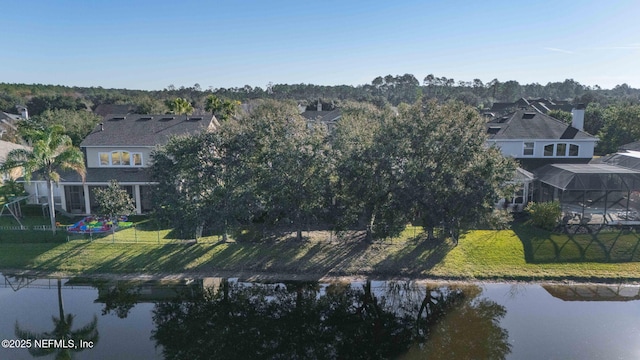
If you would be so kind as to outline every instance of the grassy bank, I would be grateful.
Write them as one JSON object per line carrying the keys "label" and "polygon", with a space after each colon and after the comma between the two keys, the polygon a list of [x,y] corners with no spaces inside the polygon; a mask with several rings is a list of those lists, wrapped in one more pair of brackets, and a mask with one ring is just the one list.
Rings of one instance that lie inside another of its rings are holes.
{"label": "grassy bank", "polygon": [[493,231],[475,230],[464,235],[456,247],[449,241],[426,241],[422,234],[406,231],[401,237],[368,244],[354,234],[340,238],[325,232],[317,232],[301,243],[290,236],[262,242],[218,242],[213,239],[197,244],[163,240],[151,242],[111,242],[109,237],[99,240],[77,240],[66,242],[50,242],[24,243],[0,241],[0,270],[27,270],[76,274],[125,273],[167,274],[172,273],[210,274],[222,272],[246,276],[255,273],[306,275],[310,277],[337,276],[355,276],[463,279],[617,281],[640,281],[640,234],[624,231],[571,235],[550,233],[523,225],[517,225],[511,230]]}

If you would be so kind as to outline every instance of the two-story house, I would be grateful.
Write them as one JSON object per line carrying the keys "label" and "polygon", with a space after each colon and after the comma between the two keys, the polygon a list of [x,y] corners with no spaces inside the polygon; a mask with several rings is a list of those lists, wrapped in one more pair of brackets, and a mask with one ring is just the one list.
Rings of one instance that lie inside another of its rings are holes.
{"label": "two-story house", "polygon": [[509,114],[494,118],[487,122],[488,143],[499,147],[504,155],[516,158],[523,168],[530,171],[542,166],[553,163],[587,163],[593,158],[594,150],[598,138],[583,131],[585,106],[578,105],[572,112],[572,121],[570,125],[559,120],[534,110],[518,110]]}
{"label": "two-story house", "polygon": [[[86,173],[85,182],[76,172],[65,172],[61,174],[61,181],[54,189],[55,207],[74,214],[91,214],[96,207],[93,190],[98,187],[106,187],[112,179],[116,179],[135,201],[136,210],[138,214],[150,211],[153,185],[148,169],[152,161],[151,154],[155,147],[166,144],[172,136],[192,134],[215,129],[219,122],[211,115],[152,115],[129,114],[125,115],[109,115],[81,142],[80,147],[85,156]],[[47,187],[45,182],[34,179],[25,187],[38,203],[46,202]]]}

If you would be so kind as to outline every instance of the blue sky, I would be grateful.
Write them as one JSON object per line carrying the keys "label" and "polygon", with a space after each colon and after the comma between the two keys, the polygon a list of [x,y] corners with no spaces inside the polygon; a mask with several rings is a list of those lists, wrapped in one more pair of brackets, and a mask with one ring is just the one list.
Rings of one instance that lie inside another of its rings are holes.
{"label": "blue sky", "polygon": [[547,83],[571,78],[583,84],[608,88],[624,83],[640,89],[640,1],[377,1],[278,1],[208,1],[188,0],[180,1],[75,1],[1,1],[4,12],[0,30],[4,50],[0,60],[0,83],[34,83],[153,90],[160,90],[172,84],[177,87],[198,84],[203,88],[258,86],[263,88],[269,83],[309,83],[321,85],[357,85],[369,83],[377,76],[411,73],[421,81],[428,74],[469,81],[479,77],[484,83],[496,78],[501,81],[516,80],[521,83]]}

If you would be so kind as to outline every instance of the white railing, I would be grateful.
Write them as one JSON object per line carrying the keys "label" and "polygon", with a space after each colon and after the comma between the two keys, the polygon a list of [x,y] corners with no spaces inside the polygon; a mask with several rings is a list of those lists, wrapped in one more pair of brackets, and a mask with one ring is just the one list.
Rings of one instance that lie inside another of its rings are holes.
{"label": "white railing", "polygon": [[[0,226],[0,231],[4,230],[13,231],[51,231],[52,227],[49,225],[36,225],[32,226]],[[65,230],[68,228],[65,226],[56,226],[57,231],[58,230]]]}

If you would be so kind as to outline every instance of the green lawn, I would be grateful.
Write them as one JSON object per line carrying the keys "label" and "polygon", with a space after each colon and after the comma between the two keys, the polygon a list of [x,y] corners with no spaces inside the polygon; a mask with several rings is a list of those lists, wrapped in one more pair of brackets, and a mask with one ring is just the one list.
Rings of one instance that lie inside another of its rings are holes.
{"label": "green lawn", "polygon": [[161,274],[180,273],[209,274],[217,272],[227,272],[245,276],[257,273],[292,275],[306,275],[310,277],[359,275],[383,278],[394,277],[466,279],[620,281],[640,281],[640,235],[634,232],[622,231],[575,235],[555,234],[518,224],[511,230],[494,231],[484,230],[471,231],[462,236],[457,247],[449,241],[426,241],[423,234],[413,229],[407,230],[401,237],[368,244],[353,234],[341,237],[325,232],[311,232],[306,240],[299,242],[292,236],[284,236],[259,242],[220,242],[217,237],[208,238],[196,244],[173,240],[170,230],[146,230],[142,219],[136,229],[128,229],[97,239],[34,241],[6,241],[8,231],[0,231],[0,269],[23,269],[48,272],[58,271],[76,274],[119,273],[140,273]]}

